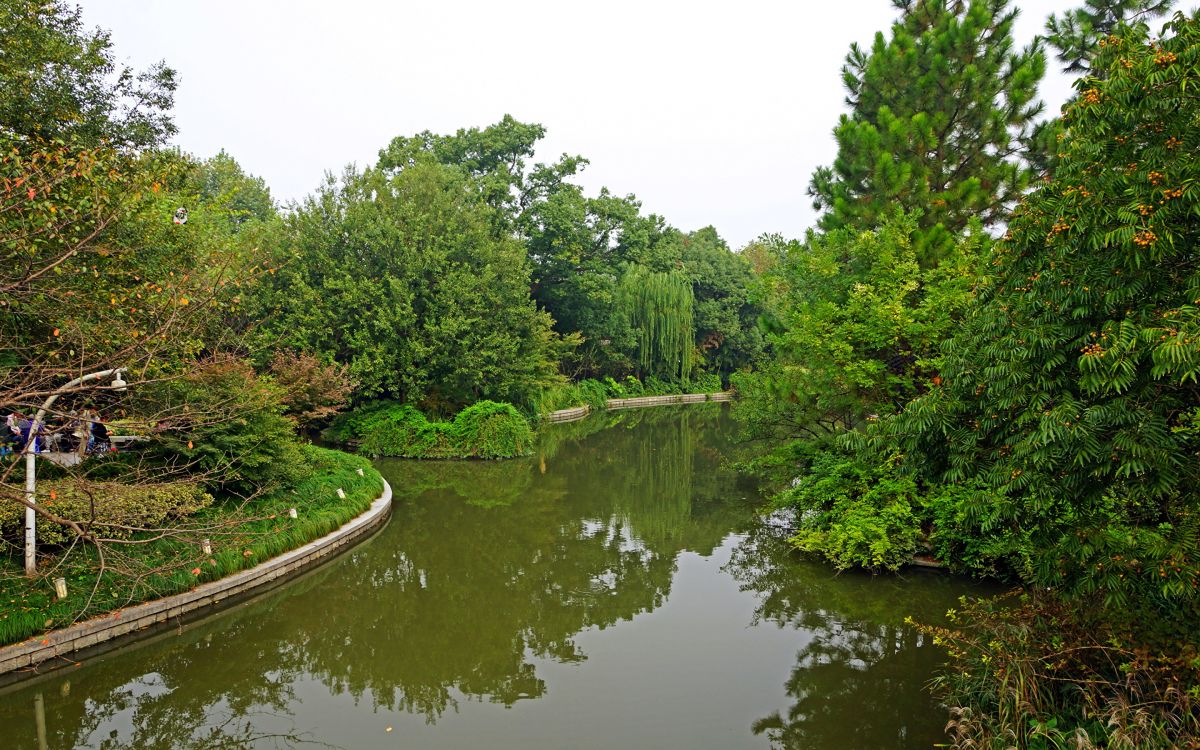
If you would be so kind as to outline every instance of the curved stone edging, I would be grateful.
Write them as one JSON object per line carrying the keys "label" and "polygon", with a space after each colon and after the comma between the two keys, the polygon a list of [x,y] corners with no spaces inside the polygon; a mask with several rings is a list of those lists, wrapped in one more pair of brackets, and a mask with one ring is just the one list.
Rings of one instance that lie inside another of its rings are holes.
{"label": "curved stone edging", "polygon": [[392,488],[383,477],[382,495],[373,502],[368,510],[326,535],[256,566],[201,585],[189,591],[140,604],[78,623],[23,642],[0,647],[0,675],[26,668],[129,634],[220,602],[289,575],[334,554],[382,525],[389,518],[392,502]]}
{"label": "curved stone edging", "polygon": [[556,423],[573,421],[584,418],[590,413],[591,408],[587,405],[554,411],[547,414],[545,418],[547,422]]}
{"label": "curved stone edging", "polygon": [[[606,400],[606,409],[611,410],[709,402],[727,402],[733,400],[733,393],[729,391],[691,394],[676,394],[670,395],[612,399]],[[551,412],[544,417],[547,422],[556,423],[574,421],[585,417],[592,411],[588,405]]]}
{"label": "curved stone edging", "polygon": [[618,399],[609,399],[605,407],[609,410],[683,404],[689,404],[732,400],[732,392],[718,392],[716,393],[679,394]]}

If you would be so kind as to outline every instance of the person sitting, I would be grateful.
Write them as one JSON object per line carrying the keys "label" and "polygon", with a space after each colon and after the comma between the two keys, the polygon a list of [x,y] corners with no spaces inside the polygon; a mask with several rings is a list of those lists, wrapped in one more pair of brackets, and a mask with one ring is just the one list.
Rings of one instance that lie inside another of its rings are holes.
{"label": "person sitting", "polygon": [[102,453],[110,451],[109,437],[109,433],[105,425],[97,418],[91,424],[91,438],[89,442],[89,452],[96,453]]}
{"label": "person sitting", "polygon": [[40,437],[42,430],[41,424],[35,433],[30,435],[33,424],[32,420],[24,419],[19,419],[17,423],[20,430],[20,437],[19,442],[22,452],[26,450],[30,440],[33,440],[32,453],[40,453],[41,445],[42,441]]}

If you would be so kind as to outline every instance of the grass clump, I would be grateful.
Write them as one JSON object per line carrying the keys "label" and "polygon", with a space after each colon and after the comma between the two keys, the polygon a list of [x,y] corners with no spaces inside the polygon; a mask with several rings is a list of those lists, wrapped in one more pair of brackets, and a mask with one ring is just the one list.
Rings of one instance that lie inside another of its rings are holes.
{"label": "grass clump", "polygon": [[393,402],[377,402],[355,410],[340,420],[329,433],[330,437],[341,442],[357,444],[359,452],[365,455],[431,459],[462,458],[500,459],[531,454],[534,444],[534,433],[527,419],[510,404],[484,400],[464,409],[449,422],[431,421],[410,405]]}

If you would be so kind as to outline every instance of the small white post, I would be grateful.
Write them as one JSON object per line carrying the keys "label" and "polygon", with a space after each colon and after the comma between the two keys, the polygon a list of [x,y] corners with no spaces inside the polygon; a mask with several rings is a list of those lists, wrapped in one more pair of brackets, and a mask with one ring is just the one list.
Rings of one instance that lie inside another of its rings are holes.
{"label": "small white post", "polygon": [[54,578],[54,587],[57,599],[61,600],[67,598],[67,584],[65,578],[61,577]]}
{"label": "small white post", "polygon": [[289,509],[288,513],[289,517],[294,519],[298,518],[298,514],[297,509],[293,507]]}
{"label": "small white post", "polygon": [[212,547],[210,539],[204,539],[202,542],[202,550],[205,555],[212,555]]}
{"label": "small white post", "polygon": [[337,494],[340,499],[345,499],[346,495],[343,489],[339,487],[338,489],[337,487]]}

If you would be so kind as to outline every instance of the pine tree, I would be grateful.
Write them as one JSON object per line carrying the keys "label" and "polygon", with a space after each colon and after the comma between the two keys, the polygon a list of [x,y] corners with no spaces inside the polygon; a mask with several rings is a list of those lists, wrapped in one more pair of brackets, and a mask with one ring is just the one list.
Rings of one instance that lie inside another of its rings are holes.
{"label": "pine tree", "polygon": [[853,44],[842,71],[851,113],[843,115],[834,133],[839,149],[834,165],[816,170],[809,189],[816,208],[823,211],[821,228],[873,228],[898,204],[907,211],[922,210],[918,255],[926,266],[933,264],[953,243],[953,237],[975,216],[987,226],[1000,221],[1028,184],[1029,172],[1017,157],[1041,107],[1035,94],[1045,68],[1045,59],[1037,45],[1014,53],[1012,31],[1017,12],[1004,0],[892,0],[903,13],[892,28],[890,40],[879,32],[869,52]]}

